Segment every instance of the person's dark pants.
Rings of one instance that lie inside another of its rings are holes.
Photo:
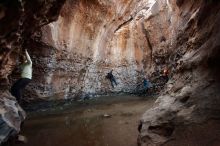
[[[111,78],[111,81],[110,79],[112,87],[114,88],[114,82],[116,86],[117,84],[117,83],[115,79],[116,78]]]
[[[20,79],[14,83],[12,87],[11,88],[11,94],[16,97],[17,101],[20,102],[22,95],[22,91],[31,80],[31,79],[26,78],[22,78]]]

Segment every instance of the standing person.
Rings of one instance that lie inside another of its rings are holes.
[[[151,86],[151,84],[150,81],[146,78],[148,77],[144,77],[143,81],[144,87],[144,88],[146,91],[146,93]]]
[[[169,72],[167,68],[166,67],[163,71],[163,76],[166,82],[168,82],[169,78],[168,74],[169,76]]]
[[[30,57],[26,49],[25,52],[25,59],[23,55],[21,69],[22,69],[21,74],[21,78],[15,82],[11,88],[11,94],[16,97],[16,98],[19,103],[21,100],[22,95],[22,91],[27,85],[31,80],[32,78],[32,62]]]
[[[115,78],[112,73],[113,71],[112,69],[107,75],[106,77],[110,80],[112,86],[114,89],[114,82],[115,84],[116,86],[118,84],[115,79]]]
[[[148,79],[147,81],[146,77],[144,77],[143,81],[144,87],[144,89],[147,89],[148,87]]]

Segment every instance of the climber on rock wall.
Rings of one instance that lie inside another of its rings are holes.
[[[112,86],[114,89],[114,84],[117,85],[118,85],[118,84],[115,79],[115,78],[112,73],[114,71],[112,70],[107,74],[106,78],[110,80]]]
[[[167,83],[169,79],[169,78],[168,74],[169,76],[169,72],[167,68],[166,67],[163,71],[163,76],[166,81]]]
[[[20,102],[21,100],[22,95],[22,91],[30,82],[32,78],[32,62],[30,57],[26,49],[25,52],[25,56],[22,57],[22,61],[21,70],[22,68],[21,74],[21,78],[15,82],[11,88],[11,94],[16,97],[17,101]]]
[[[143,81],[144,87],[144,91],[145,89],[147,93],[148,91],[148,89],[152,86],[150,82],[147,77],[144,77]]]

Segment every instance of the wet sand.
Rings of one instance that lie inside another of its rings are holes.
[[[13,144],[10,146],[137,146],[137,139],[138,131],[137,129],[140,117],[145,111],[153,106],[155,99],[147,97],[147,98],[132,96],[125,96],[123,97],[107,97],[101,98],[97,100],[86,101],[85,104],[81,104],[77,106],[68,105],[68,108],[60,110],[51,110],[49,111],[45,110],[36,113],[34,112],[28,114],[28,118],[25,122],[21,134],[26,136],[28,138],[28,142],[25,144]]]

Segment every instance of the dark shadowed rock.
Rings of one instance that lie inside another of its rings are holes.
[[[184,0],[176,0],[176,3],[179,8],[184,2]]]
[[[6,141],[9,137],[10,136],[14,136],[19,133],[21,124],[24,120],[26,116],[25,112],[22,109],[18,104],[15,98],[11,96],[9,92],[4,92],[0,94],[0,116],[1,114],[0,121],[0,144],[1,144]]]
[[[15,98],[10,95],[9,91],[11,83],[8,78],[8,77],[12,72],[18,64],[18,61],[22,53],[22,50],[27,49],[31,52],[31,48],[25,48],[25,45],[33,34],[38,29],[44,25],[49,23],[57,19],[60,10],[65,0],[58,0],[48,1],[34,0],[30,1],[26,0],[1,0],[0,3],[0,116],[0,144],[8,139],[8,137],[17,134],[20,130],[20,123],[25,119],[25,114],[16,101]]]

